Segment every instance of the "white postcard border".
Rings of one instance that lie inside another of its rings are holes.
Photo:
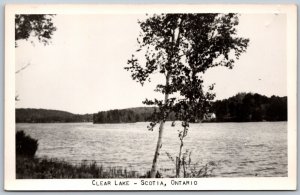
[[[296,5],[289,5],[285,4],[279,5],[262,4],[250,5],[225,4],[207,5],[188,4],[158,5],[146,4],[148,5],[110,5],[106,4],[100,5],[94,5],[90,4],[82,5],[77,4],[71,5],[57,5],[53,4],[45,5],[19,5],[6,5],[5,12],[5,90],[4,101],[5,107],[4,126],[5,130],[4,135],[5,169],[4,167],[5,190],[110,190],[210,190],[296,190],[297,166],[297,99],[297,9]],[[229,12],[246,13],[285,13],[287,17],[287,61],[288,95],[288,177],[228,178],[171,179],[167,178],[163,179],[56,179],[15,179],[15,74],[15,51],[14,28],[14,14],[21,14],[48,13],[63,14],[128,14],[147,13],[164,13],[168,12],[173,13],[193,12],[206,13],[210,12],[219,13]],[[193,182],[197,181],[197,185],[172,185],[172,181],[189,181]],[[99,181],[111,181],[112,185],[102,186],[92,185]],[[113,185],[121,181],[127,181],[131,184],[127,186]],[[155,185],[142,185],[142,180],[153,181]],[[157,185],[161,182],[167,185]]]

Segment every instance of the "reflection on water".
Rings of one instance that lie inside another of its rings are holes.
[[[193,162],[203,165],[211,161],[215,161],[218,165],[214,172],[214,176],[222,177],[281,176],[287,176],[287,122],[259,122],[257,123],[209,123],[191,124],[188,135],[185,139],[184,147],[192,152],[191,157]],[[157,138],[157,129],[154,131],[148,131],[146,127],[149,123],[106,124],[76,123],[58,123],[54,124],[17,124],[17,130],[23,130],[34,138],[39,139],[39,146],[36,156],[43,157],[62,159],[75,164],[79,163],[83,160],[94,161],[107,167],[126,167],[127,170],[136,170],[144,172],[150,169]],[[179,146],[178,132],[177,131],[180,127],[180,123],[176,123],[178,127],[171,127],[171,123],[167,123],[165,129],[164,134],[163,145],[159,162],[160,170],[174,170],[174,164],[165,153],[167,152],[174,157],[178,154]]]

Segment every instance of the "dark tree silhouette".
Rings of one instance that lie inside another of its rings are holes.
[[[164,124],[167,117],[171,112],[175,112],[176,119],[182,121],[183,131],[180,132],[181,145],[183,145],[182,140],[186,136],[189,124],[188,123],[195,120],[205,113],[210,101],[214,98],[213,90],[213,85],[209,87],[209,91],[205,92],[203,86],[203,80],[201,76],[207,69],[216,66],[223,66],[232,68],[235,61],[246,50],[249,40],[236,36],[236,26],[239,23],[237,14],[163,14],[157,15],[155,14],[144,21],[140,21],[141,33],[138,42],[140,46],[136,53],[142,52],[146,59],[146,63],[142,65],[134,54],[128,62],[129,66],[124,68],[131,72],[132,78],[143,85],[145,81],[149,81],[152,74],[159,73],[164,75],[165,83],[157,85],[156,91],[160,92],[164,94],[164,100],[145,100],[145,104],[158,106],[158,110],[153,115],[153,122],[150,123],[149,129],[152,130],[155,125],[159,123],[159,134],[150,175],[154,178],[157,171],[157,162],[162,144],[162,140]],[[178,158],[180,160],[181,151]]]
[[[16,134],[16,155],[20,155],[25,156],[32,158],[33,158],[38,148],[38,140],[32,138],[28,135],[25,134],[24,131],[17,131]]]
[[[15,47],[17,47],[17,41],[23,39],[27,40],[31,36],[35,37],[41,42],[45,44],[48,44],[56,28],[53,24],[52,17],[54,16],[50,14],[32,14],[28,15],[24,14],[18,14],[16,15],[15,16]]]

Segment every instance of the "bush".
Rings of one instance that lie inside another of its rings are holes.
[[[38,146],[38,140],[32,138],[24,133],[24,131],[18,131],[16,134],[16,155],[20,155],[28,157],[33,158],[37,150]]]
[[[203,165],[200,165],[199,162],[195,163],[192,163],[191,154],[192,153],[187,150],[185,151],[180,159],[176,156],[176,160],[174,159],[170,153],[166,152],[166,153],[168,157],[175,165],[176,174],[175,177],[192,178],[212,177],[214,169],[218,167],[219,162],[210,161],[207,163]],[[180,161],[180,164],[177,162]]]

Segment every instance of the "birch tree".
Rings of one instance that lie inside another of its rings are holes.
[[[210,92],[213,88],[211,85],[208,92],[204,92],[202,76],[207,69],[217,66],[223,66],[232,68],[236,59],[246,50],[249,40],[237,36],[236,27],[239,23],[237,14],[228,13],[230,14],[154,14],[143,21],[139,21],[141,32],[137,40],[140,47],[128,62],[128,66],[124,68],[131,72],[131,77],[142,85],[146,82],[150,82],[152,74],[161,74],[164,78],[164,83],[158,84],[155,91],[164,94],[164,99],[145,100],[144,104],[155,106],[158,108],[153,114],[152,121],[148,127],[150,131],[159,123],[158,138],[153,159],[150,177],[155,177],[158,167],[158,160],[162,146],[163,131],[166,119],[171,112],[175,113],[176,119],[182,121],[183,132],[181,136],[185,137],[187,133],[189,122],[193,122],[201,117],[206,111],[207,103],[214,98],[214,94]],[[139,53],[143,53],[145,58],[144,61],[138,57]]]

